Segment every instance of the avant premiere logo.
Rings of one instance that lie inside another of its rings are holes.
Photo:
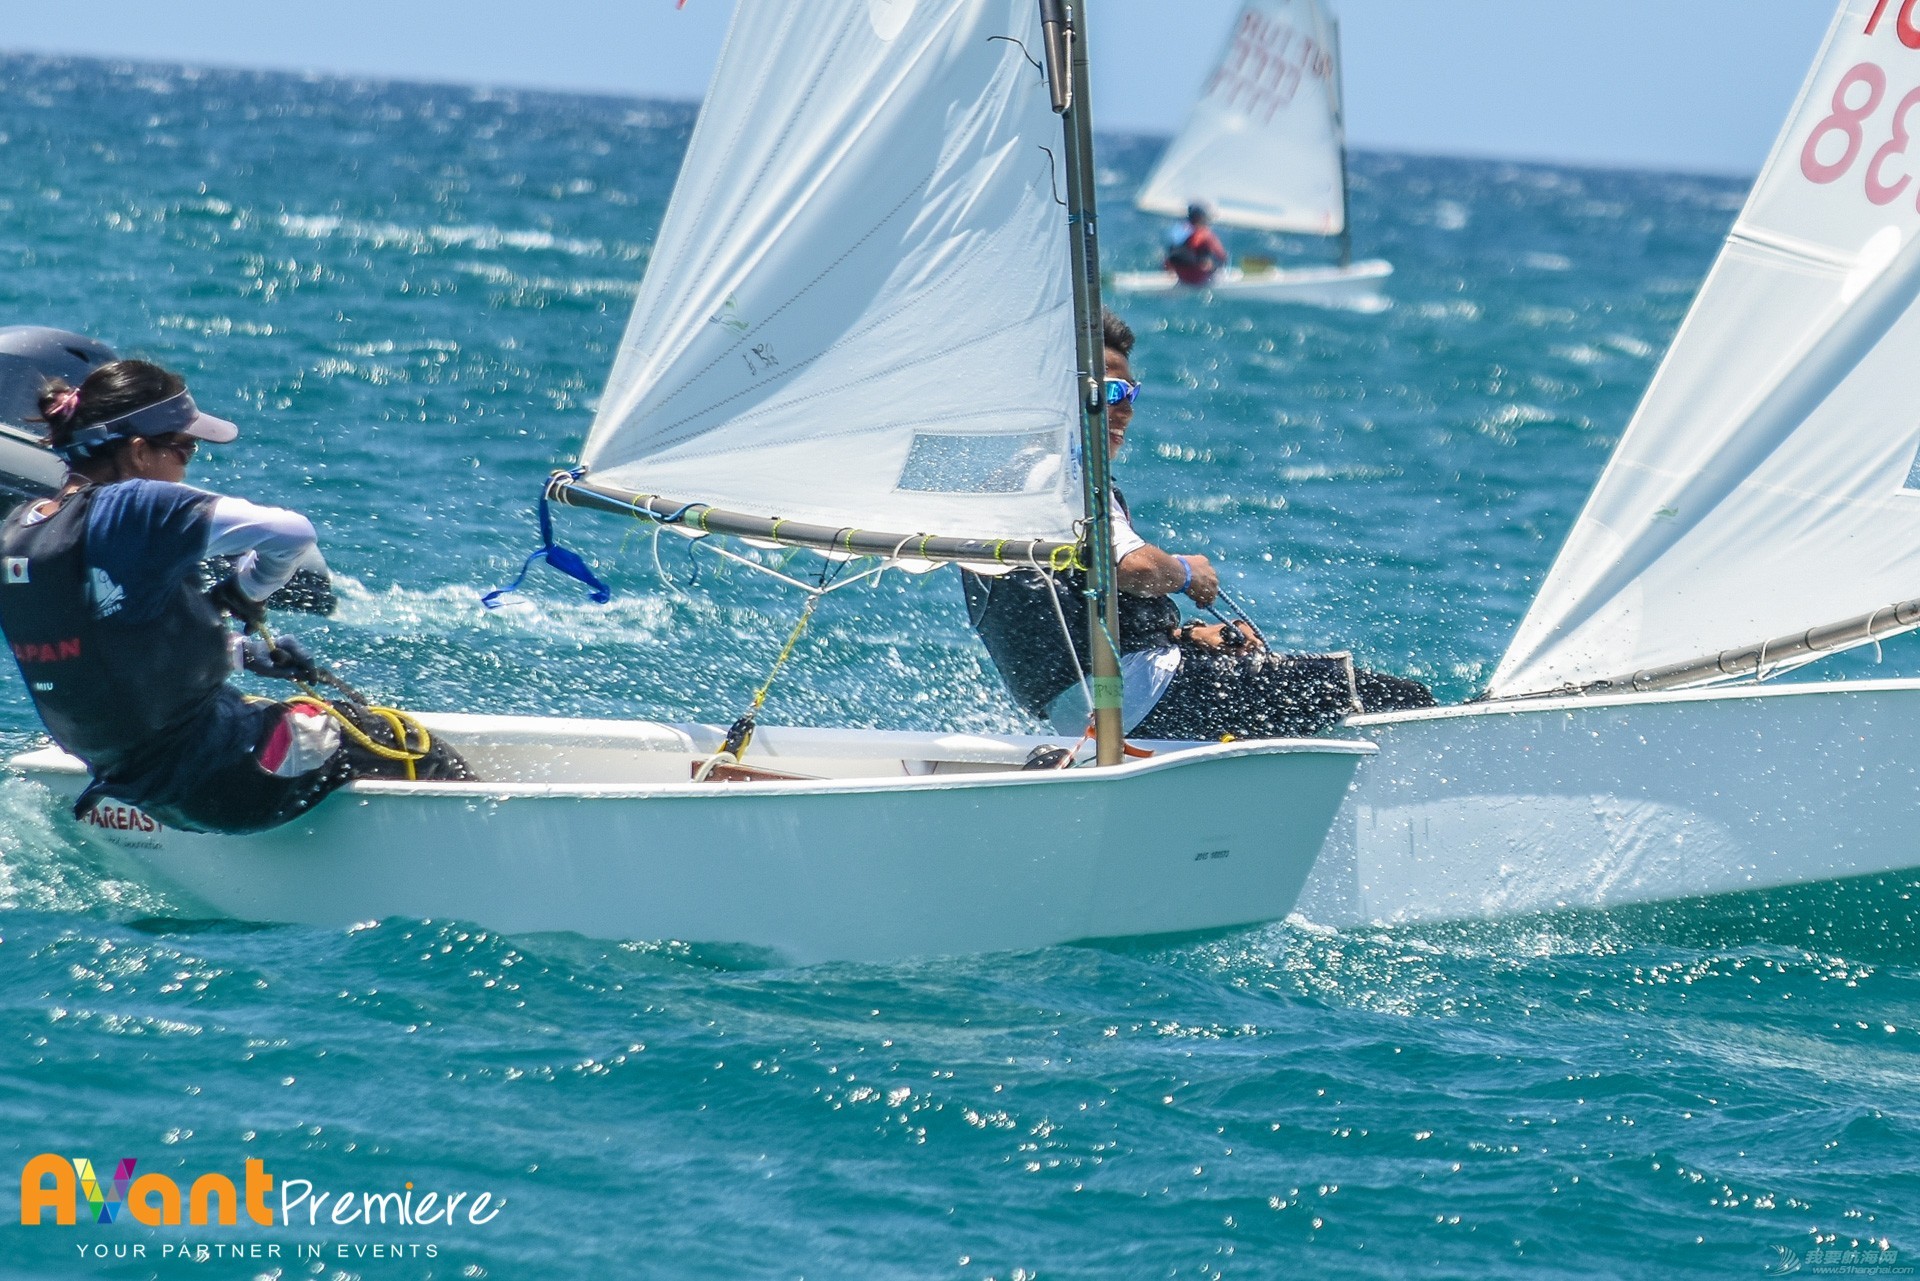
[[[415,1191],[412,1181],[400,1192],[317,1192],[309,1179],[276,1179],[259,1159],[247,1159],[241,1185],[215,1171],[198,1176],[184,1193],[174,1178],[155,1172],[136,1174],[137,1158],[119,1160],[111,1181],[101,1181],[91,1160],[43,1153],[26,1162],[20,1178],[20,1220],[23,1226],[44,1226],[50,1213],[56,1225],[75,1226],[83,1212],[93,1224],[115,1224],[125,1216],[147,1227],[237,1225],[242,1208],[251,1222],[262,1227],[294,1225],[303,1214],[308,1226],[454,1226],[460,1218],[473,1227],[491,1223],[505,1205],[490,1193]],[[278,1205],[267,1199],[279,1187]]]
[[[21,1223],[38,1227],[50,1210],[57,1225],[75,1225],[83,1200],[92,1223],[115,1224],[124,1210],[139,1224],[156,1227],[183,1224],[183,1197],[179,1185],[167,1175],[152,1173],[135,1176],[137,1158],[121,1159],[110,1184],[101,1183],[90,1160],[42,1153],[28,1161],[21,1175]],[[198,1226],[237,1224],[241,1193],[232,1180],[215,1172],[197,1177],[184,1199],[188,1223]],[[245,1162],[245,1209],[252,1222],[266,1227],[276,1220],[265,1199],[275,1182],[260,1160],[250,1159]]]

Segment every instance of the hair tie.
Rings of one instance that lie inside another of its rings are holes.
[[[57,397],[47,411],[47,418],[69,419],[77,413],[80,405],[81,393],[80,388],[70,388]]]

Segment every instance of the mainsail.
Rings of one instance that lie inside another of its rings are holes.
[[[741,0],[582,459],[590,484],[812,525],[996,539],[1073,541],[1082,509],[1074,323],[1060,156],[1061,126],[1051,107],[1036,0]]]
[[[1914,0],[1846,0],[1774,151],[1661,368],[1494,677],[1490,692],[1501,697],[1613,681],[1848,620],[1881,619],[1845,632],[1855,644],[1892,629],[1893,606],[1920,597],[1920,407],[1913,390],[1920,353],[1920,147],[1910,147],[1911,131],[1920,131],[1920,14]]]
[[[1178,217],[1196,200],[1211,205],[1219,222],[1254,229],[1337,237],[1347,228],[1337,27],[1318,0],[1247,0],[1217,68],[1183,128],[1145,184],[1135,203],[1144,211]]]

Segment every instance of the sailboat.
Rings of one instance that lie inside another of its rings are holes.
[[[1214,72],[1187,121],[1137,195],[1136,206],[1144,212],[1178,218],[1197,202],[1210,207],[1218,224],[1252,230],[1334,238],[1338,247],[1337,264],[1286,269],[1253,257],[1221,270],[1205,288],[1221,295],[1254,301],[1304,303],[1376,312],[1389,305],[1379,291],[1393,270],[1383,259],[1353,262],[1338,25],[1321,0],[1246,0]],[[1171,271],[1116,273],[1115,287],[1127,292],[1172,292],[1184,288]]]
[[[1920,338],[1920,157],[1907,146],[1920,96],[1920,35],[1912,4],[1845,0],[1768,161],[1687,318],[1479,703],[1462,707],[1349,721],[1383,750],[1345,805],[1302,909],[1325,923],[1461,918],[1687,898],[1920,869],[1911,823],[1920,802],[1920,680],[1770,682],[1779,673],[1920,627],[1920,426],[1912,389]]]
[[[1083,20],[1061,0],[741,0],[579,466],[551,478],[545,502],[652,521],[701,538],[731,537],[920,569],[948,561],[991,569],[1087,564],[1103,634],[1115,633],[1092,152]],[[1096,759],[1077,769],[1027,769],[1044,738],[760,727],[745,762],[729,727],[478,715],[422,716],[427,729],[456,743],[483,783],[358,782],[289,826],[243,838],[173,831],[123,804],[96,808],[88,829],[196,899],[234,917],[338,926],[391,916],[465,918],[505,932],[570,931],[598,937],[744,945],[802,962],[1031,948],[1078,939],[1219,928],[1275,918],[1290,910],[1367,744],[1333,740],[1151,745],[1150,759],[1123,755],[1116,656],[1095,646]],[[79,763],[50,748],[17,758],[16,767],[69,798],[85,781]]]

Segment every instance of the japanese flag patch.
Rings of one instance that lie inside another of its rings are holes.
[[[29,560],[25,557],[5,557],[4,562],[4,582],[9,585],[29,583]]]

